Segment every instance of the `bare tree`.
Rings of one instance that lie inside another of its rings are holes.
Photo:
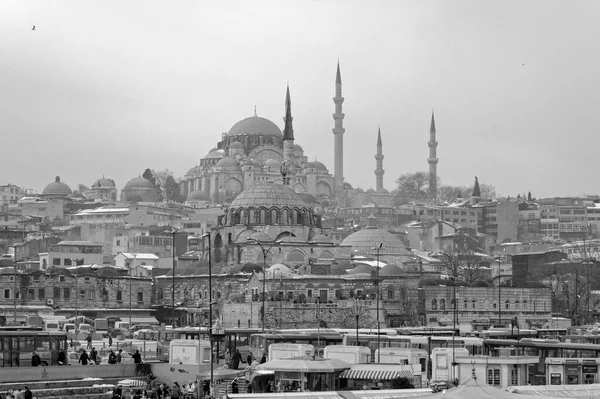
[[[399,196],[409,201],[415,201],[430,198],[429,181],[429,174],[425,172],[416,172],[414,173],[409,173],[401,175],[396,181],[397,186],[396,193]]]
[[[442,186],[438,186],[437,193],[438,200],[450,203],[451,202],[459,198],[467,198],[464,193],[470,190],[464,186],[440,185]]]

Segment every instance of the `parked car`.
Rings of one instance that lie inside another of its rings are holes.
[[[133,353],[123,351],[121,354],[122,359],[121,363],[126,364],[133,364],[134,362],[133,357]],[[101,365],[110,363],[108,361],[109,359],[108,353],[107,355],[102,357],[100,363]],[[115,357],[118,353],[118,351],[114,351],[115,355]]]

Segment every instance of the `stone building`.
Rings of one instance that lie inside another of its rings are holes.
[[[151,181],[141,176],[138,176],[127,182],[121,192],[121,201],[128,202],[158,202],[161,198],[161,192]]]
[[[90,188],[83,193],[84,197],[91,199],[98,200],[105,202],[113,202],[117,201],[117,191],[114,180],[102,177],[93,183]]]
[[[478,329],[486,329],[492,326],[511,327],[512,321],[516,318],[519,328],[527,329],[548,327],[551,322],[551,290],[547,288],[524,288],[500,287],[500,298],[498,287],[482,287],[456,286],[456,297],[457,309],[453,312],[454,296],[454,287],[450,285],[442,285],[430,283],[423,286],[419,291],[419,316],[423,324],[430,326],[443,325],[453,325],[453,316],[456,320],[456,325],[469,325],[469,328]]]
[[[130,305],[130,291],[131,293],[131,308],[136,309],[149,309],[151,305],[152,280],[134,277],[130,279],[125,271],[110,267],[101,267],[97,268],[81,266],[74,269],[60,268],[53,268],[46,270],[30,270],[24,273],[17,271],[16,278],[17,304],[23,306],[47,305],[52,307],[56,310],[66,311],[71,308],[74,312],[76,307],[83,308],[128,309]],[[0,297],[0,305],[14,305],[15,276],[14,267],[0,269],[0,283],[2,290]]]

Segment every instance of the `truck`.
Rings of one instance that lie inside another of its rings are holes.
[[[274,343],[269,346],[269,361],[280,359],[284,359],[288,358],[306,356],[313,356],[315,352],[314,346],[309,344],[276,343]]]
[[[350,364],[362,364],[371,362],[371,351],[368,347],[360,346],[336,345],[329,345],[324,348],[324,357],[330,359],[335,359],[343,361]]]
[[[172,339],[170,343],[169,348],[169,364],[193,365],[197,365],[200,363],[210,363],[211,359],[211,341],[205,340]]]
[[[94,321],[94,327],[95,335],[99,338],[101,338],[108,335],[108,320],[105,318],[96,318]]]

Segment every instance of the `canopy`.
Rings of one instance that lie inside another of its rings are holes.
[[[396,399],[410,397],[422,397],[426,399],[432,396],[430,387],[422,389],[381,390],[344,391],[308,392],[294,392],[272,393],[252,393],[228,394],[228,398],[233,399],[279,398],[302,399],[318,398],[323,399]]]
[[[136,380],[127,379],[119,381],[118,380],[118,385],[120,385],[124,387],[139,387],[146,386],[146,382],[141,380]]]
[[[158,325],[160,324],[156,318],[154,317],[131,317],[131,323],[134,324],[151,324]],[[122,322],[123,321],[129,321],[129,317],[121,317]]]
[[[414,379],[412,373],[408,371],[390,370],[380,370],[372,368],[370,369],[354,369],[346,370],[340,374],[340,378],[355,379],[365,379],[372,380],[376,379],[381,380],[392,380],[398,378],[407,378],[411,380]]]
[[[237,376],[241,376],[245,374],[245,370],[236,370],[225,368],[213,370],[213,378],[217,379],[225,379],[234,378]],[[198,375],[198,379],[210,379],[211,375],[210,370],[205,370]]]
[[[349,364],[343,361],[335,359],[327,359],[310,356],[303,356],[284,359],[278,359],[261,364],[255,368],[258,370],[285,371],[290,372],[312,372],[316,373],[323,372],[330,372],[339,371],[350,368]]]

